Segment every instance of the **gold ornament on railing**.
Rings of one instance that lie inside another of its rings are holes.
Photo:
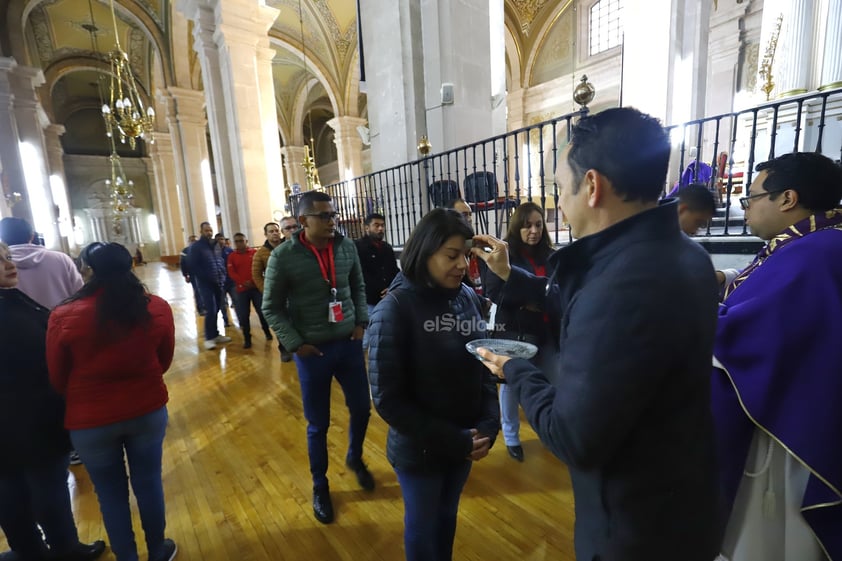
[[[102,112],[106,125],[106,134],[110,137],[117,133],[122,143],[127,141],[133,150],[136,146],[136,140],[152,133],[154,129],[155,112],[152,107],[145,108],[130,64],[128,55],[120,46],[119,35],[114,8],[114,0],[110,0],[110,5],[115,37],[115,47],[109,54],[111,78],[109,88],[109,102],[102,105]]]
[[[417,150],[421,153],[422,156],[426,156],[431,151],[432,147],[426,134],[422,135],[417,146]]]
[[[782,26],[783,14],[780,14],[777,19],[775,28],[770,37],[763,60],[760,65],[759,74],[764,80],[761,89],[766,95],[766,99],[768,102],[771,98],[771,94],[775,86],[772,73],[775,54],[778,40]]]

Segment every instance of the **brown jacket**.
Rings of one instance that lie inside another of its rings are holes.
[[[264,287],[264,274],[267,267],[269,258],[274,248],[267,239],[254,255],[252,265],[252,279],[255,285],[260,292],[263,293]]]

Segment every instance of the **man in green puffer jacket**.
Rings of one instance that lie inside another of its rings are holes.
[[[375,483],[362,458],[363,445],[370,415],[370,395],[361,342],[368,320],[364,280],[355,243],[336,232],[337,216],[332,200],[326,193],[311,191],[301,196],[298,219],[302,227],[290,240],[274,249],[269,259],[264,279],[263,313],[285,348],[294,353],[302,394],[304,414],[308,422],[307,436],[310,467],[314,487],[313,508],[316,519],[323,523],[332,523],[334,515],[327,479],[327,433],[330,422],[330,389],[333,376],[341,384],[350,413],[349,442],[346,463],[364,489],[373,490]]]

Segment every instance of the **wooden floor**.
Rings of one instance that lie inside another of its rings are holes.
[[[164,448],[163,475],[167,507],[167,535],[177,541],[180,561],[266,560],[357,561],[398,561],[403,559],[403,508],[397,479],[385,457],[386,426],[373,409],[364,456],[378,483],[371,494],[359,489],[354,476],[343,466],[347,442],[347,413],[339,387],[334,384],[329,442],[331,491],[337,518],[332,525],[322,525],[313,518],[304,421],[294,363],[281,363],[275,343],[265,343],[258,326],[252,350],[242,350],[242,337],[235,327],[227,329],[234,341],[214,351],[200,349],[201,318],[195,317],[192,293],[178,272],[155,262],[136,271],[152,292],[168,300],[174,310],[177,336],[175,362],[165,378],[170,391],[170,422]],[[501,434],[489,457],[476,463],[462,497],[454,554],[455,561],[494,560],[573,560],[573,501],[567,469],[546,451],[526,424],[521,428],[526,460],[522,465],[507,457]],[[83,466],[75,466],[69,480],[80,536],[85,542],[106,537],[92,485]],[[136,536],[144,559],[143,536],[134,502]],[[0,552],[7,548],[0,537]],[[102,559],[115,559],[109,551]]]

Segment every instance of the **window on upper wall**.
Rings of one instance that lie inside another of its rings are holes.
[[[620,45],[622,41],[623,32],[622,19],[624,0],[599,0],[590,7],[589,22],[589,55],[592,56]]]

